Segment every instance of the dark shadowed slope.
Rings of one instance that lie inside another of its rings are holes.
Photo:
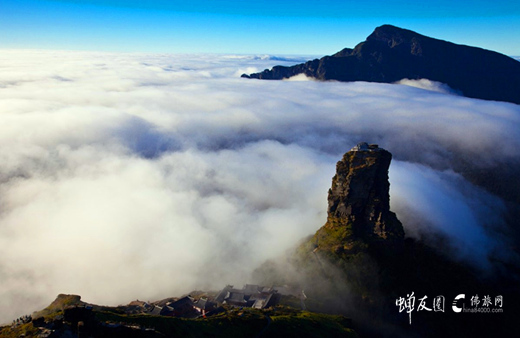
[[[402,224],[390,209],[390,201],[388,171],[392,157],[391,153],[375,145],[360,143],[345,154],[336,166],[336,170],[328,195],[327,222],[314,235],[303,242],[296,250],[290,261],[301,274],[300,281],[309,299],[305,302],[310,311],[324,311],[346,315],[353,319],[357,326],[356,331],[363,337],[418,337],[505,336],[516,327],[513,317],[514,308],[502,309],[499,316],[476,313],[462,315],[451,309],[452,300],[463,291],[468,295],[501,295],[516,302],[519,296],[516,268],[507,268],[490,275],[466,265],[450,255],[443,244],[430,245],[420,240],[406,238]],[[446,300],[446,310],[414,311],[413,315],[399,310],[397,300],[413,292],[419,297],[427,296],[429,304],[433,304],[433,298],[440,295]],[[270,266],[266,264],[256,272],[268,275]],[[285,267],[281,274],[292,269]]]
[[[420,79],[424,78],[444,83],[468,97],[509,102],[520,104],[520,62],[502,54],[484,49],[456,44],[424,36],[414,32],[389,25],[384,25],[377,28],[368,38],[353,49],[346,48],[335,54],[290,67],[276,66],[271,70],[243,76],[248,78],[267,79],[285,79],[301,73],[320,80],[357,81],[392,83],[405,78],[412,79]]]

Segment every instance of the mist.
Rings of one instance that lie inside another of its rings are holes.
[[[511,186],[520,185],[514,178],[520,167],[520,109],[518,105],[457,97],[444,85],[423,81],[418,86],[392,84],[320,82],[299,78],[294,81],[265,81],[241,79],[240,74],[262,71],[275,65],[289,65],[304,61],[306,57],[219,55],[118,54],[102,53],[4,50],[0,58],[0,293],[0,323],[48,306],[58,293],[79,293],[86,302],[110,305],[124,304],[134,299],[153,300],[174,296],[198,289],[219,289],[228,284],[240,285],[249,281],[251,272],[266,260],[276,258],[304,237],[316,231],[326,220],[327,193],[338,159],[358,142],[377,143],[395,156],[390,168],[391,208],[402,222],[408,236],[425,239],[432,234],[446,235],[453,248],[452,256],[485,270],[492,268],[491,258],[512,261],[506,223],[507,205],[517,198],[485,184],[463,170],[503,173]]]

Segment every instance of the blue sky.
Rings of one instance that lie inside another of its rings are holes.
[[[372,1],[297,1],[277,0],[257,1],[211,0],[174,1],[158,0],[146,1],[124,0],[69,0],[45,1],[23,0],[16,1],[0,0],[0,48],[15,48],[182,53],[259,53],[282,54],[331,54],[345,47],[353,47],[367,37],[375,27],[386,23],[417,31],[422,34],[458,43],[476,46],[494,50],[510,55],[520,55],[520,1],[479,1],[465,2],[434,0],[426,2],[402,0]]]

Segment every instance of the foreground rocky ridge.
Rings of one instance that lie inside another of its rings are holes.
[[[137,307],[135,301],[125,306],[105,307],[82,302],[80,296],[60,294],[49,307],[30,316],[25,316],[23,321],[16,321],[10,326],[0,327],[0,337],[123,337],[133,337],[137,338],[148,337],[312,337],[357,337],[350,319],[340,316],[313,313],[284,306],[273,307],[262,310],[229,306],[222,306],[218,312],[210,316],[190,319],[159,315],[152,313],[133,313]]]
[[[353,49],[346,48],[333,55],[310,61],[290,67],[277,66],[259,73],[241,75],[248,78],[279,80],[301,74],[320,80],[359,81],[393,83],[403,79],[427,79],[444,83],[467,97],[510,102],[520,104],[520,62],[503,54],[479,48],[456,44],[428,37],[412,31],[389,25],[384,25],[375,29],[373,33]]]

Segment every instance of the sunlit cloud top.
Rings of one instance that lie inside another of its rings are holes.
[[[508,186],[520,186],[517,175],[520,164],[520,105],[470,99],[448,93],[441,84],[424,81],[411,85],[302,81],[260,81],[239,78],[241,73],[258,71],[280,63],[288,65],[302,60],[291,57],[217,55],[130,54],[8,50],[0,54],[0,311],[1,323],[48,304],[59,293],[80,293],[85,301],[116,305],[136,298],[151,300],[184,294],[194,289],[220,289],[223,285],[249,283],[251,271],[267,259],[276,257],[319,228],[326,220],[326,195],[339,158],[361,140],[378,144],[395,155],[390,170],[392,209],[402,221],[408,236],[427,239],[430,234],[443,235],[454,250],[452,258],[487,270],[499,262],[514,260],[504,220],[505,197],[476,186],[460,168],[507,175]]]

